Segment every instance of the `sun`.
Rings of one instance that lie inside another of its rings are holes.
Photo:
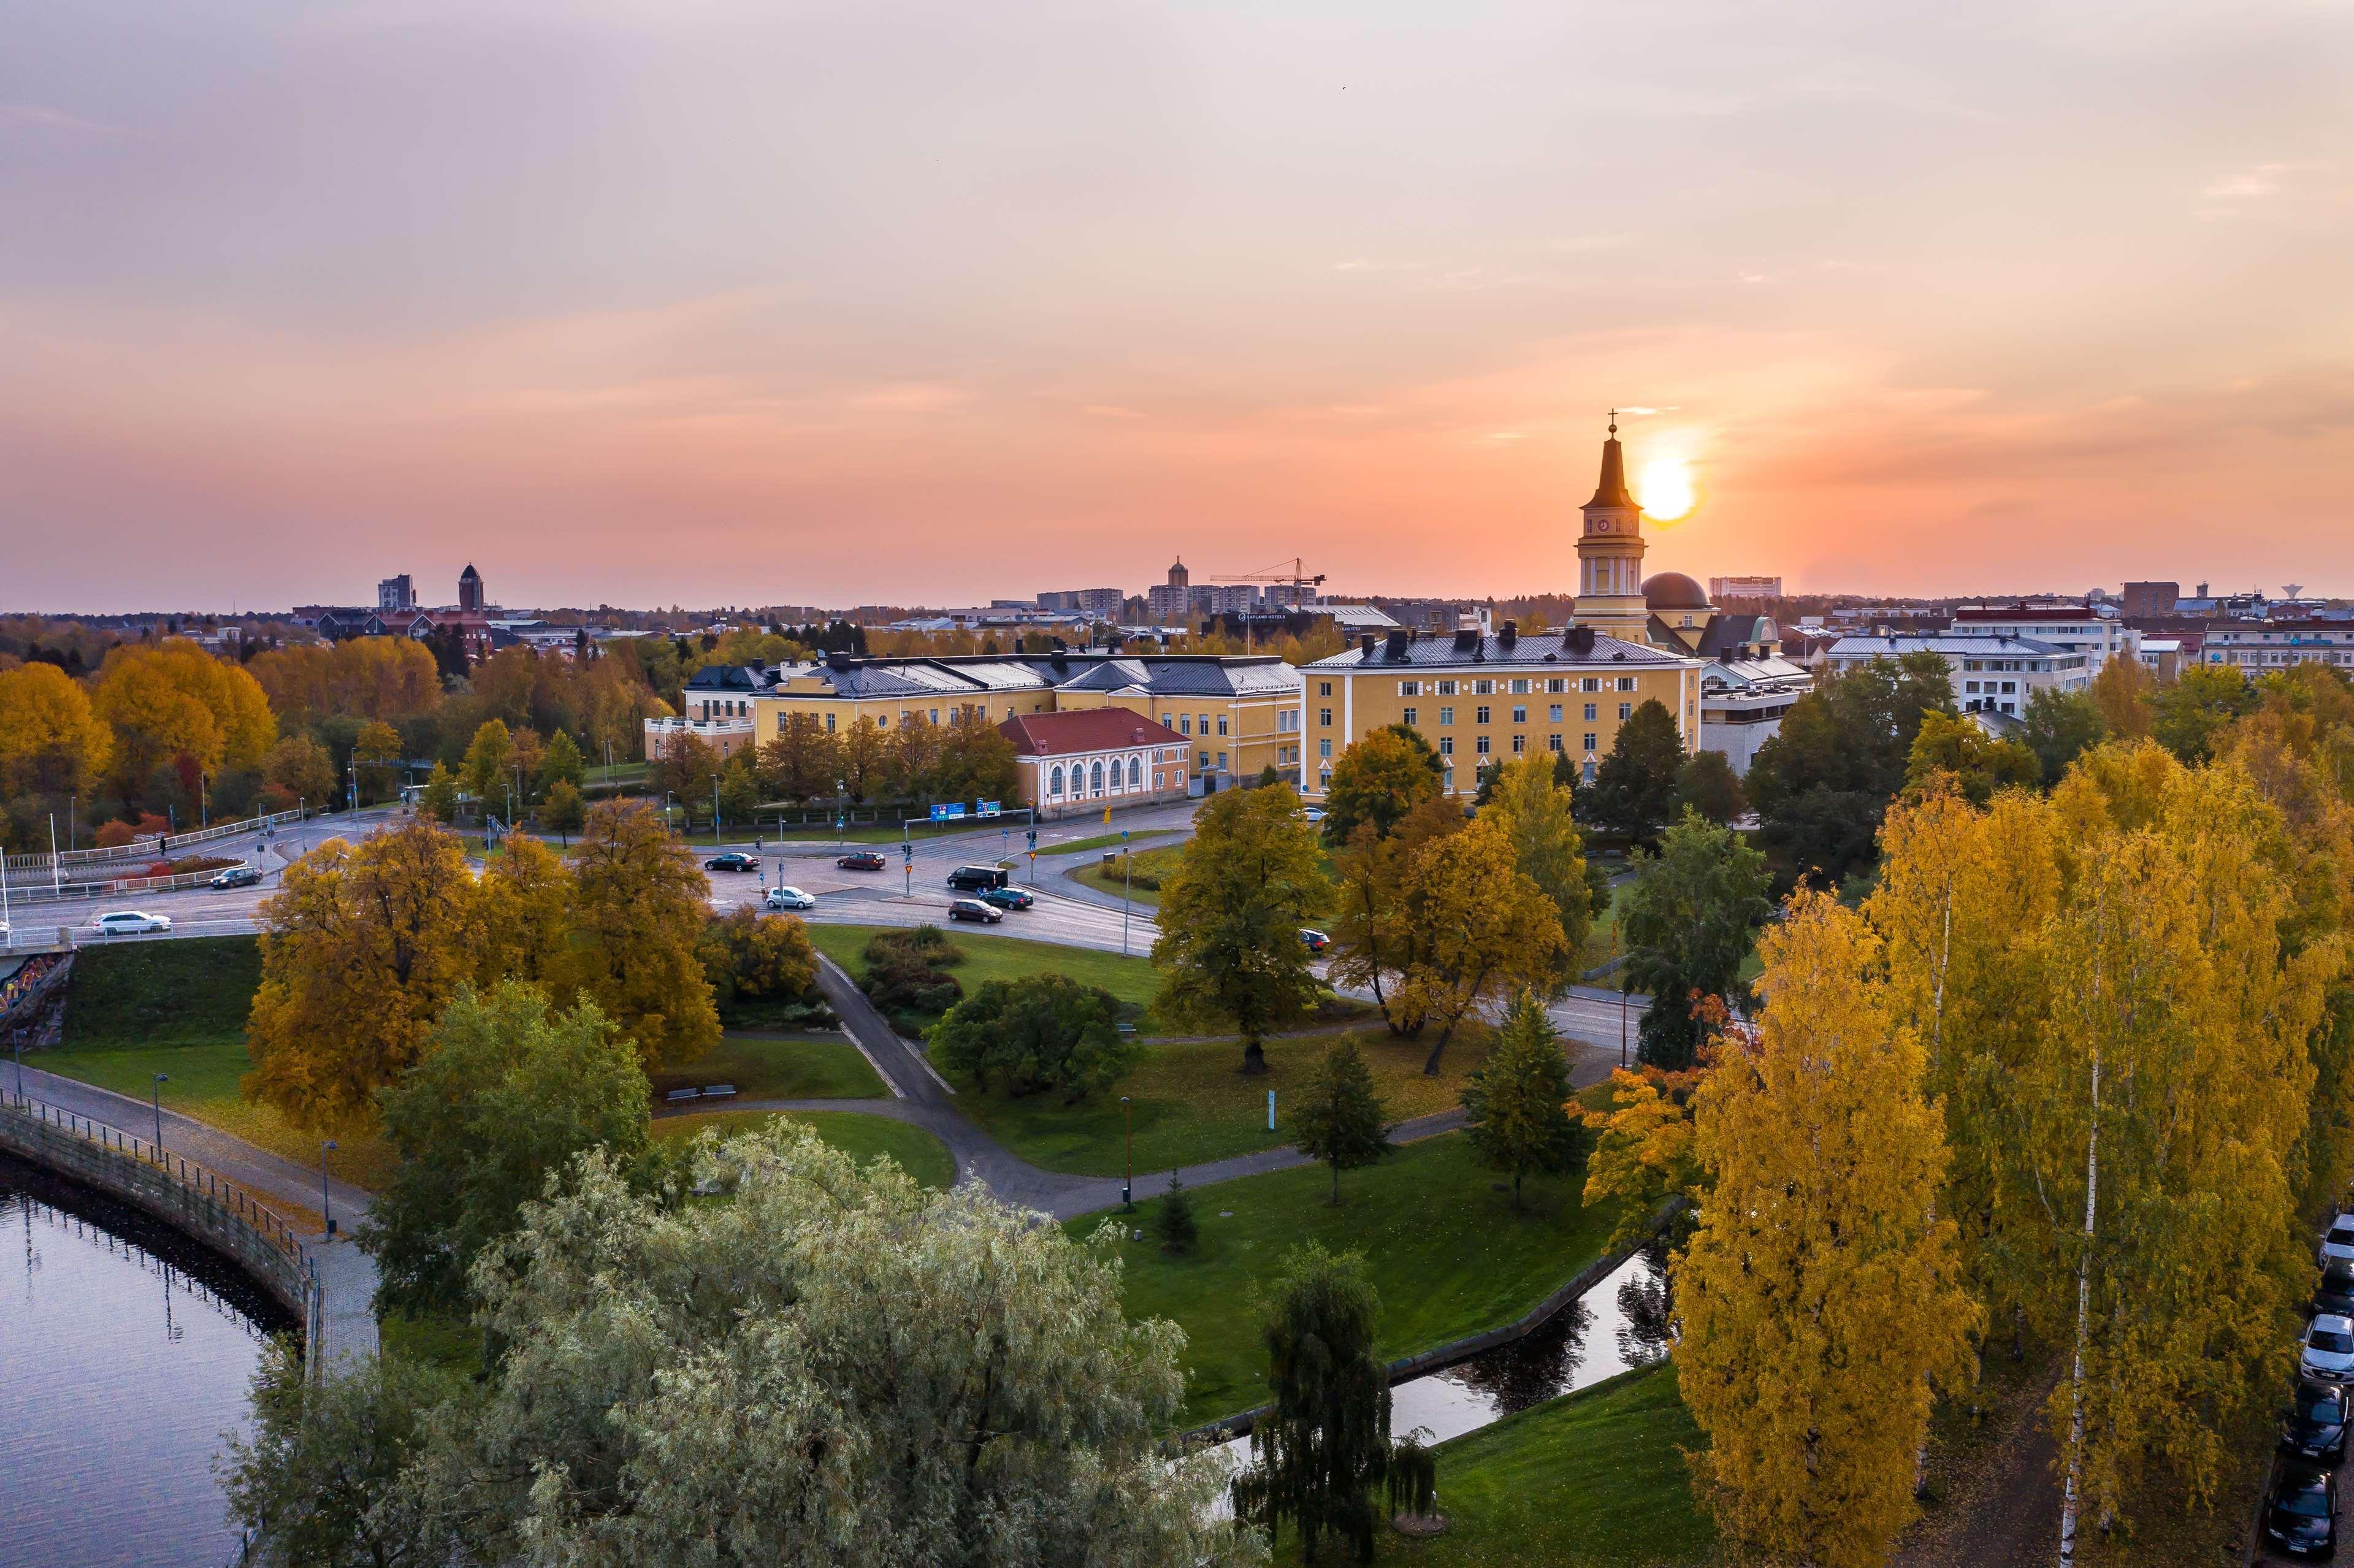
[[[1692,509],[1695,500],[1691,473],[1683,461],[1676,459],[1660,459],[1650,461],[1645,468],[1640,493],[1642,513],[1658,521],[1672,521],[1682,518]]]

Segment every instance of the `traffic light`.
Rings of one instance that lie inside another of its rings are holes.
[[[1027,838],[1029,847],[1034,851],[1037,842],[1037,831],[1034,827],[1028,830]]]

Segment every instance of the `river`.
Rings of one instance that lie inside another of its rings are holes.
[[[278,1306],[239,1271],[136,1209],[0,1155],[0,1496],[5,1496],[3,1559],[12,1568],[221,1568],[236,1543],[211,1467],[224,1432],[245,1421],[249,1383],[269,1334],[295,1327]]]

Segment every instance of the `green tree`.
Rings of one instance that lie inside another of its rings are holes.
[[[1182,1336],[1168,1323],[1126,1321],[1117,1261],[969,1188],[928,1193],[885,1160],[864,1170],[789,1123],[776,1122],[695,1152],[695,1179],[730,1201],[699,1205],[637,1190],[616,1161],[592,1150],[474,1274],[483,1324],[507,1349],[480,1386],[439,1408],[429,1451],[406,1469],[393,1506],[432,1531],[445,1560],[456,1542],[469,1562],[876,1568],[938,1563],[973,1568],[1098,1562],[1144,1568],[1224,1568],[1257,1558],[1257,1542],[1212,1513],[1223,1467],[1214,1455],[1171,1456],[1162,1444],[1182,1402]]]
[[[1307,1158],[1328,1164],[1332,1179],[1331,1203],[1341,1202],[1340,1173],[1378,1162],[1389,1152],[1385,1107],[1375,1091],[1371,1073],[1353,1040],[1345,1038],[1331,1046],[1311,1077],[1293,1101],[1287,1129],[1295,1147]]]
[[[751,826],[760,801],[760,791],[756,772],[748,753],[739,752],[729,758],[722,767],[719,777],[719,808],[726,822],[736,824],[739,829]]]
[[[1198,1223],[1193,1213],[1190,1194],[1183,1187],[1177,1172],[1172,1170],[1168,1188],[1152,1219],[1153,1231],[1164,1253],[1180,1255],[1191,1252],[1198,1241]]]
[[[1285,781],[1283,774],[1271,762],[1264,766],[1257,781],[1258,785],[1263,786],[1278,783]]]
[[[1638,842],[1650,842],[1675,815],[1679,777],[1687,754],[1674,717],[1664,705],[1651,698],[1640,705],[1619,729],[1612,748],[1600,764],[1594,785],[1581,798],[1591,820],[1597,826]]]
[[[1639,1059],[1648,1065],[1676,1071],[1690,1066],[1702,1035],[1696,1005],[1710,997],[1734,1003],[1744,995],[1739,975],[1757,929],[1772,911],[1766,895],[1770,880],[1764,857],[1734,832],[1689,815],[1665,833],[1658,853],[1637,853],[1634,879],[1624,895],[1618,925],[1628,947],[1627,983],[1653,996],[1641,1022]]]
[[[266,1342],[251,1386],[251,1421],[228,1434],[217,1472],[230,1515],[259,1533],[251,1563],[258,1568],[438,1568],[449,1561],[446,1544],[433,1540],[400,1516],[393,1499],[402,1477],[426,1447],[430,1414],[456,1393],[454,1377],[395,1353],[348,1358],[314,1385],[293,1338],[280,1335]]]
[[[642,1158],[648,1144],[649,1087],[634,1050],[590,1001],[560,1013],[532,988],[510,980],[482,995],[462,989],[440,1017],[422,1059],[381,1096],[383,1128],[401,1157],[389,1183],[379,1195],[358,1238],[380,1266],[379,1300],[409,1307],[449,1308],[461,1303],[469,1268],[483,1249],[514,1227],[522,1209],[583,1150],[600,1149],[625,1170]]]
[[[545,827],[558,832],[562,842],[568,848],[569,837],[581,830],[585,821],[586,804],[580,792],[570,781],[559,779],[550,786],[539,812],[539,819]]]
[[[2159,686],[2151,699],[2154,737],[2184,763],[2196,764],[2211,757],[2217,735],[2234,719],[2256,710],[2260,701],[2257,692],[2236,669],[2223,665],[2197,664],[2184,668],[2173,682]]]
[[[263,778],[290,796],[307,802],[312,810],[332,810],[343,802],[331,757],[323,747],[307,736],[299,735],[283,737],[270,747],[262,761]]]
[[[1264,1303],[1262,1330],[1267,1349],[1273,1408],[1255,1421],[1249,1438],[1254,1463],[1233,1482],[1235,1512],[1274,1533],[1288,1526],[1299,1532],[1305,1562],[1314,1562],[1321,1541],[1331,1536],[1350,1544],[1361,1563],[1372,1561],[1378,1520],[1369,1495],[1384,1481],[1390,1465],[1390,1399],[1384,1365],[1375,1352],[1380,1302],[1358,1253],[1331,1254],[1310,1242],[1288,1252]]]
[[[1679,768],[1674,804],[1677,816],[1688,809],[1718,826],[1729,823],[1747,810],[1747,803],[1740,780],[1722,753],[1702,749],[1688,756]]]
[[[1392,1033],[1405,1033],[1411,1022],[1394,1007],[1386,988],[1425,957],[1429,932],[1409,919],[1407,876],[1422,847],[1465,828],[1462,812],[1448,798],[1433,795],[1384,837],[1371,821],[1361,821],[1337,860],[1339,880],[1330,927],[1329,972],[1334,985],[1370,989]]]
[[[543,749],[536,776],[538,788],[543,796],[549,795],[558,783],[567,784],[577,792],[584,784],[587,771],[585,759],[569,732],[558,728]]]
[[[2030,694],[2022,715],[2020,740],[2037,759],[2042,781],[2046,787],[2055,784],[2078,756],[2105,739],[2106,729],[2100,705],[2089,690],[2062,693],[2051,688],[2040,688]]]
[[[1324,795],[1324,833],[1332,843],[1347,843],[1361,823],[1372,823],[1377,836],[1387,836],[1414,809],[1440,793],[1442,764],[1426,739],[1409,726],[1392,724],[1371,732],[1346,747],[1335,762]]]
[[[800,917],[741,906],[708,923],[701,948],[706,976],[719,1002],[739,999],[797,1001],[810,998],[816,990],[819,959]]]
[[[1984,805],[1999,789],[2033,787],[2041,776],[2041,765],[2032,752],[2017,741],[1992,739],[1970,716],[1931,712],[1924,715],[1908,758],[1906,790],[1917,794],[1932,787],[1934,779],[1946,779],[1974,804]]]
[[[983,1093],[995,1079],[1015,1097],[1052,1090],[1073,1104],[1124,1077],[1141,1056],[1141,1044],[1118,1033],[1118,1001],[1108,992],[1058,973],[985,981],[975,993],[956,1003],[928,1033],[933,1057],[945,1071],[968,1075]]]
[[[1320,989],[1298,930],[1331,906],[1332,895],[1313,827],[1304,821],[1297,792],[1281,785],[1217,794],[1196,815],[1194,838],[1162,887],[1152,959],[1162,978],[1155,1008],[1163,1018],[1207,1022],[1231,1027],[1244,1036],[1244,1073],[1265,1073],[1264,1037],[1276,1026],[1303,1017],[1317,1005]]]
[[[1934,1383],[1953,1390],[1967,1385],[1978,1309],[1959,1287],[1954,1222],[1935,1215],[1946,1156],[1942,1124],[1924,1091],[1920,1042],[1891,1018],[1876,942],[1861,918],[1821,893],[1803,892],[1766,943],[1765,1007],[1755,1031],[1728,1030],[1723,1062],[1698,1091],[1697,1152],[1712,1181],[1673,1280],[1684,1332],[1674,1351],[1681,1393],[1711,1443],[1697,1463],[1725,1532],[1775,1555],[1835,1568],[1876,1568],[1914,1514],[1915,1457],[1926,1437]]]
[[[1481,1067],[1471,1075],[1462,1099],[1467,1117],[1466,1136],[1490,1168],[1511,1174],[1514,1208],[1521,1207],[1523,1177],[1530,1172],[1556,1173],[1574,1169],[1582,1150],[1576,1127],[1567,1107],[1572,1092],[1566,1058],[1543,1007],[1532,993],[1524,991],[1511,1003],[1495,1043]]]
[[[426,819],[445,825],[454,821],[459,807],[457,781],[443,764],[437,760],[419,796],[419,810]]]
[[[1895,660],[1877,659],[1848,673],[1827,674],[1785,715],[1776,735],[1761,746],[1747,776],[1746,790],[1761,819],[1761,841],[1787,852],[1801,870],[1837,883],[1872,859],[1875,833],[1890,802],[1903,786],[1913,744],[1926,712],[1953,713],[1950,673],[1942,655],[1916,652]]]
[[[504,721],[494,718],[483,722],[474,732],[459,771],[460,785],[487,811],[494,799],[504,804],[509,785],[507,763],[514,747],[510,730]]]

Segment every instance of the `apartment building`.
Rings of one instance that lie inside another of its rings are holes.
[[[1589,781],[1621,727],[1645,700],[1658,700],[1674,716],[1687,751],[1699,747],[1702,660],[1604,634],[1588,626],[1522,636],[1508,620],[1493,635],[1468,626],[1448,636],[1426,636],[1406,629],[1362,637],[1358,649],[1310,663],[1303,669],[1308,758],[1305,792],[1313,800],[1328,790],[1332,763],[1354,740],[1386,725],[1404,724],[1430,742],[1443,762],[1442,788],[1448,793],[1471,793],[1480,767],[1532,754],[1574,756]]]
[[[2086,672],[2095,676],[2110,658],[2137,659],[2141,631],[2118,618],[2101,615],[2086,604],[2069,601],[2023,601],[2006,604],[1978,604],[1958,606],[1946,630],[1948,635],[2028,638],[2086,655]]]
[[[1944,633],[1930,635],[1845,636],[1831,645],[1824,659],[1831,669],[1846,674],[1877,659],[1893,659],[1914,652],[1934,652],[1948,665],[1955,703],[1963,711],[2020,716],[2035,690],[2076,691],[2090,684],[2089,654],[2038,640],[2004,634],[1962,635]]]
[[[2236,668],[2250,676],[2301,663],[2320,663],[2354,673],[2354,623],[2302,620],[2294,622],[2269,621],[2244,623],[2217,620],[2204,631],[2196,658],[2206,664]]]

